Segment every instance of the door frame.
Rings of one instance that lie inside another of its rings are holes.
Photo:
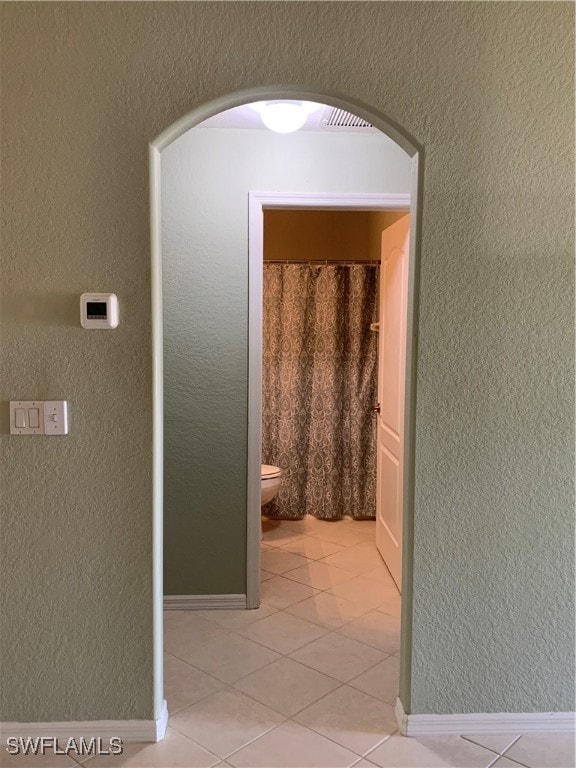
[[[351,112],[366,120],[396,143],[411,159],[412,180],[411,184],[410,267],[408,304],[406,391],[406,436],[405,465],[406,477],[404,502],[403,591],[401,637],[402,649],[410,650],[412,631],[413,510],[414,506],[414,450],[416,375],[420,244],[424,182],[424,147],[409,132],[390,117],[358,99],[327,89],[317,89],[302,85],[274,84],[235,90],[197,105],[162,131],[149,144],[150,241],[151,262],[152,433],[152,552],[153,696],[154,718],[159,718],[163,710],[164,685],[163,680],[163,331],[162,308],[162,251],[161,226],[162,152],[185,133],[208,118],[228,109],[256,101],[272,99],[295,99],[319,102]],[[410,713],[411,697],[411,653],[403,654],[400,677],[400,697],[404,712]]]
[[[315,210],[383,212],[392,211],[406,211],[411,214],[411,194],[320,193],[267,192],[249,192],[248,209],[249,218],[248,233],[248,432],[247,459],[247,554],[246,607],[250,610],[260,605],[260,562],[261,516],[260,492],[261,476],[261,420],[262,398],[262,353],[264,226],[264,210]],[[409,318],[413,306],[409,303],[407,309]],[[404,486],[408,481],[408,473],[404,474]],[[410,353],[410,343],[406,351],[407,361]],[[413,271],[409,266],[409,285]],[[409,298],[412,293],[409,287]],[[404,380],[408,382],[408,374]]]

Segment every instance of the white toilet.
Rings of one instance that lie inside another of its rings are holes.
[[[282,470],[278,467],[271,465],[262,464],[261,467],[261,506],[272,500],[276,496],[281,484],[281,480]]]

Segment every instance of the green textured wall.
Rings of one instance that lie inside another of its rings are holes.
[[[3,258],[2,398],[65,397],[71,402],[72,432],[67,438],[19,438],[7,436],[6,405],[2,412],[2,720],[49,720],[152,717],[150,332],[147,143],[189,110],[220,95],[261,84],[297,84],[319,92],[334,91],[369,104],[405,128],[425,149],[419,317],[414,532],[414,595],[411,712],[522,711],[567,710],[573,708],[573,312],[573,6],[569,3],[340,2],[336,3],[6,3],[2,5],[1,55]],[[83,333],[76,322],[77,295],[85,290],[115,290],[121,301],[122,326],[109,334]]]
[[[382,133],[368,135],[302,132],[287,136],[259,130],[191,129],[162,153],[162,202],[164,345],[165,459],[164,508],[165,517],[164,578],[165,594],[246,594],[246,516],[248,191],[392,193],[410,193],[411,161],[407,154]]]

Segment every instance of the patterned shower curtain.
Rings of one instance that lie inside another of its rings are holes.
[[[377,334],[370,330],[370,323],[377,319],[378,265],[345,265],[271,264],[264,264],[262,462],[280,467],[284,470],[281,488],[276,498],[263,508],[264,513],[274,518],[299,518],[309,514],[325,519],[340,519],[346,515],[359,519],[374,517],[376,468],[375,434],[376,423],[370,407],[376,402],[377,382]]]

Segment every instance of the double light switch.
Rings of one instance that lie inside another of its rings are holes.
[[[30,434],[63,435],[68,434],[68,414],[66,401],[10,401],[10,434]]]

